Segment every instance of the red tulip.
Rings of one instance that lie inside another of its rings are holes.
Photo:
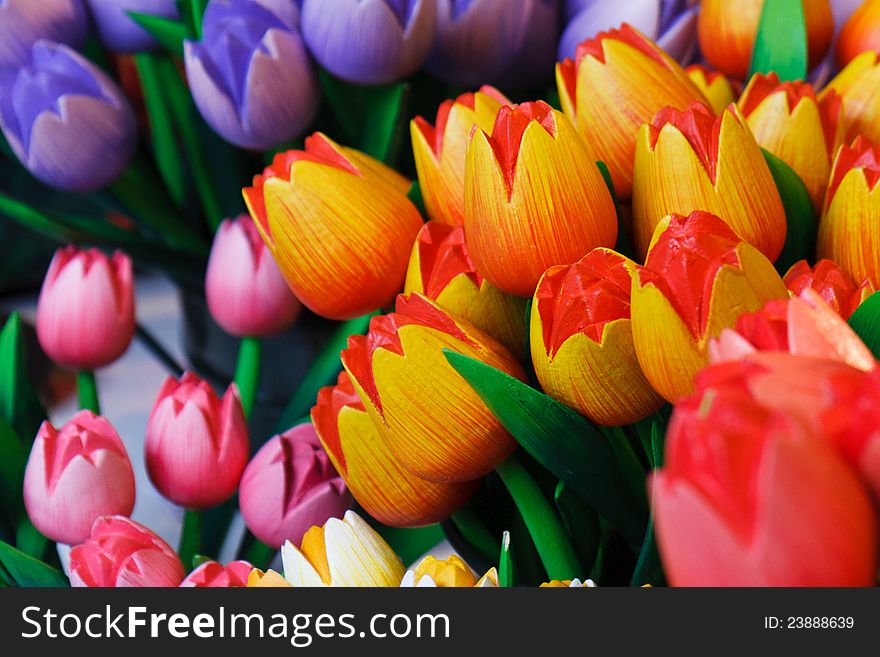
[[[246,587],[249,576],[254,567],[247,561],[233,561],[225,566],[215,561],[206,561],[195,569],[181,582],[180,587],[205,588],[235,588]]]
[[[806,287],[816,291],[823,300],[844,319],[848,318],[863,301],[875,291],[869,279],[865,279],[858,285],[833,261],[825,259],[818,261],[812,269],[806,260],[797,261],[784,276],[784,282],[791,293],[799,296]]]

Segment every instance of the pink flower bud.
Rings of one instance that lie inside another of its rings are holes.
[[[222,222],[215,236],[207,269],[205,287],[208,306],[212,316],[227,333],[239,336],[265,336],[277,333],[291,325],[301,311],[301,305],[289,288],[251,218],[243,214],[233,219]]]
[[[181,582],[180,587],[223,588],[246,587],[248,578],[253,567],[248,561],[233,561],[225,566],[215,561],[207,561],[196,568]]]
[[[35,439],[25,471],[24,484],[24,502],[31,521],[38,530],[52,540],[71,545],[80,543],[86,540],[96,519],[102,516],[115,514],[126,516],[132,512],[135,500],[135,482],[132,467],[126,450],[117,433],[107,420],[87,410],[79,412],[58,431],[49,421],[43,422]]]
[[[183,579],[185,572],[180,559],[171,547],[152,531],[132,520],[119,516],[105,516],[95,521],[89,539],[72,549],[69,556],[69,574],[71,585],[75,587],[177,587]]]
[[[249,454],[248,430],[237,388],[234,384],[229,386],[221,401],[207,382],[191,373],[185,373],[180,380],[168,377],[161,388],[147,423],[145,442],[146,464],[151,481],[165,497],[182,506],[194,509],[208,508],[224,501],[235,493]]]
[[[49,357],[60,365],[74,369],[93,369],[111,363],[125,352],[133,336],[135,328],[134,292],[131,259],[117,250],[111,258],[97,249],[78,250],[75,246],[69,245],[56,251],[43,283],[37,306],[37,333],[40,344]]]
[[[269,440],[257,453],[248,465],[242,478],[239,494],[241,512],[247,526],[258,539],[277,549],[287,540],[299,546],[305,532],[312,526],[321,526],[331,517],[341,517],[351,505],[352,499],[342,479],[334,469],[311,423],[302,423]]]

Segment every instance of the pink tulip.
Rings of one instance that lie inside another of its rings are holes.
[[[223,220],[215,236],[207,269],[205,285],[208,306],[212,316],[225,331],[236,336],[265,336],[277,333],[290,326],[300,313],[301,305],[289,288],[251,218],[243,214],[232,220]]]
[[[111,363],[125,352],[132,339],[135,328],[135,307],[131,258],[118,251],[109,257],[97,249],[80,250],[70,245],[56,251],[43,283],[37,306],[37,333],[40,344],[52,360],[65,367],[83,370],[92,369]]]
[[[92,528],[90,538],[72,549],[69,556],[69,574],[71,585],[75,587],[177,587],[183,579],[185,572],[179,557],[169,545],[149,529],[127,518],[119,516],[107,516],[97,519]]]
[[[239,494],[241,512],[247,526],[258,539],[270,546],[278,548],[287,540],[298,546],[306,530],[313,526],[322,526],[330,517],[341,517],[351,505],[352,499],[342,479],[334,469],[311,423],[302,423],[269,440],[257,453],[248,465],[242,478]]]
[[[225,566],[215,561],[208,561],[195,568],[181,583],[179,587],[217,588],[229,588],[246,587],[249,574],[253,570],[253,566],[247,561],[237,561],[231,562]]]
[[[58,431],[49,421],[43,422],[33,444],[24,477],[24,503],[31,521],[38,530],[52,540],[67,544],[77,544],[86,540],[96,519],[105,515],[128,515],[132,512],[135,500],[135,482],[132,467],[125,448],[117,433],[107,420],[87,410],[81,410]]]
[[[207,508],[223,502],[235,493],[249,454],[248,430],[237,388],[233,383],[220,400],[207,382],[191,373],[185,373],[179,381],[169,376],[160,390],[148,420],[145,441],[146,463],[151,481],[165,497],[182,506],[193,509]]]

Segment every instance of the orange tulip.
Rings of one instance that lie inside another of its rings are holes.
[[[790,292],[794,295],[799,295],[806,289],[813,289],[835,311],[844,319],[848,318],[863,301],[875,291],[869,279],[865,279],[858,285],[832,260],[821,259],[811,268],[806,260],[797,261],[788,271],[783,279]]]
[[[876,146],[860,136],[849,146],[841,145],[834,163],[824,205],[824,212],[819,225],[817,252],[820,257],[834,260],[854,281],[869,279],[875,288],[880,282],[880,199],[880,146]]]
[[[823,91],[822,96],[833,91],[840,95],[843,100],[843,117],[845,136],[845,142],[849,143],[857,137],[862,136],[874,142],[880,142],[880,76],[880,51],[867,51],[855,57],[835,78],[831,80]]]
[[[851,15],[840,31],[836,44],[836,58],[838,66],[844,67],[858,55],[866,51],[880,51],[880,0],[865,0]]]
[[[293,150],[278,154],[262,175],[255,176],[252,187],[243,189],[245,202],[263,238],[292,290],[303,303],[319,315],[334,319],[347,319],[375,310],[391,302],[403,284],[409,251],[422,222],[419,212],[406,197],[408,182],[388,167],[362,153],[342,147],[319,132],[306,140],[305,150]]]
[[[716,114],[721,114],[725,108],[735,101],[739,92],[725,75],[699,64],[692,64],[685,69],[688,76],[700,90],[709,102],[710,106]]]
[[[694,212],[688,217],[674,215],[664,218],[658,227],[644,267],[634,271],[631,304],[631,320],[634,346],[642,370],[656,391],[668,400],[673,401],[692,392],[694,374],[708,362],[708,341],[726,328],[732,327],[741,313],[760,309],[769,299],[788,297],[786,287],[768,259],[748,243],[740,240],[727,225],[716,216],[703,212]]]
[[[753,53],[764,0],[702,0],[698,21],[698,39],[701,51],[707,61],[715,68],[736,79],[743,79],[747,76]],[[831,44],[834,26],[829,0],[802,0],[807,33],[807,40],[810,69],[820,62]]]
[[[635,158],[633,208],[634,239],[637,253],[644,257],[658,221],[670,213],[687,214],[695,210],[710,212],[721,218],[742,238],[756,247],[772,261],[780,254],[786,237],[786,216],[776,185],[759,147],[736,106],[732,105],[716,118],[704,104],[695,104],[683,112],[670,108],[661,109],[650,124],[643,125],[639,132]]]
[[[562,107],[583,138],[593,149],[597,158],[607,165],[618,197],[625,201],[632,193],[633,158],[636,129],[666,105],[683,108],[695,101],[707,102],[705,97],[680,66],[652,41],[627,23],[619,29],[603,32],[579,45],[574,60],[568,59],[556,65],[556,81]]]
[[[465,179],[465,227],[471,255],[478,271],[503,292],[530,297],[541,275],[549,266],[573,263],[596,246],[614,246],[617,234],[617,219],[613,199],[592,156],[566,117],[542,101],[504,106],[498,113],[491,135],[482,130],[475,131],[468,149]]]
[[[396,312],[372,318],[367,336],[350,336],[347,349],[341,353],[342,362],[379,435],[403,467],[415,475],[435,482],[463,482],[483,476],[505,460],[515,447],[515,442],[474,391],[446,360],[442,349],[449,349],[481,361],[520,379],[526,377],[517,360],[501,345],[469,324],[455,318],[421,295],[398,296]]]
[[[462,94],[454,100],[445,100],[438,109],[434,127],[420,116],[411,121],[410,127],[413,150],[423,201],[431,219],[448,224],[464,224],[464,181],[467,148],[473,126],[490,133],[499,109],[510,102],[505,96],[491,86],[482,86],[478,92]]]
[[[500,291],[477,272],[470,257],[463,227],[450,226],[431,220],[421,230],[412,251],[404,289],[405,294],[416,292],[429,298],[455,317],[465,320],[500,342],[514,355],[523,354],[526,324],[524,300]]]
[[[597,248],[573,265],[552,267],[542,277],[534,297],[531,312],[531,352],[536,374],[544,391],[601,425],[623,425],[641,419],[659,408],[662,402],[643,374],[635,353],[630,321],[631,261],[611,250]]]
[[[841,120],[841,98],[832,91],[818,99],[811,84],[799,81],[781,83],[775,72],[768,75],[756,74],[748,84],[738,104],[758,144],[781,159],[795,171],[804,183],[809,193],[815,209],[820,210],[834,155],[843,138],[843,124]]]
[[[333,465],[345,481],[348,489],[363,508],[372,516],[384,524],[399,527],[410,527],[431,524],[445,520],[470,497],[477,485],[477,481],[458,484],[447,484],[431,482],[416,476],[401,467],[366,411],[346,372],[341,372],[336,385],[324,387],[319,391],[316,404],[311,411],[313,425]]]

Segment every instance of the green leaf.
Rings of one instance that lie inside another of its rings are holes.
[[[497,548],[497,539],[487,527],[483,521],[470,505],[466,505],[453,513],[450,519],[455,528],[463,539],[482,557],[487,561],[494,562]]]
[[[499,580],[499,587],[509,588],[513,586],[514,582],[514,561],[512,551],[511,537],[509,531],[504,531],[502,537],[500,554],[499,559],[499,568],[498,572]]]
[[[880,359],[880,292],[875,292],[861,303],[857,309],[853,312],[848,321],[850,326],[871,350],[876,358]]]
[[[763,73],[776,72],[781,81],[802,80],[806,78],[808,70],[807,32],[802,0],[775,0],[764,2],[753,51],[749,77],[759,72]]]
[[[554,493],[554,500],[565,530],[576,550],[581,563],[588,569],[578,575],[581,580],[589,573],[598,553],[599,544],[601,536],[601,529],[598,517],[595,512],[584,503],[564,482],[560,481],[557,486]]]
[[[208,0],[190,0],[191,11],[190,11],[193,31],[197,39],[201,39],[202,33],[202,23],[204,13],[208,4]]]
[[[12,581],[13,585],[21,587],[69,587],[68,578],[59,570],[18,550],[4,542],[0,541],[0,564],[8,574]]]
[[[818,225],[811,199],[805,186],[797,174],[782,160],[768,151],[762,149],[764,157],[779,192],[785,212],[787,225],[786,240],[782,251],[775,264],[778,271],[784,275],[797,260],[805,259],[812,261],[816,245]]]
[[[407,196],[412,203],[416,206],[423,218],[427,218],[427,211],[425,207],[423,198],[418,180],[412,181],[412,183],[407,193]]]
[[[308,414],[317,396],[318,391],[324,386],[333,384],[342,368],[339,356],[341,351],[346,348],[349,336],[366,332],[371,318],[377,313],[373,313],[342,322],[323,347],[312,363],[284,410],[276,425],[276,429],[280,432],[287,430],[298,420]]]
[[[181,21],[174,19],[133,11],[126,11],[128,15],[145,30],[151,34],[162,46],[179,57],[183,57],[183,41],[189,36],[187,28]],[[150,95],[145,94],[147,101]]]
[[[27,456],[22,443],[9,423],[4,419],[0,418],[0,507],[9,527],[15,527],[23,511],[22,502],[22,485]]]
[[[403,83],[385,87],[378,87],[371,89],[364,112],[365,126],[359,145],[360,149],[373,157],[390,165],[395,165],[398,155],[403,129],[406,123],[406,110],[409,93],[409,86]]]
[[[31,522],[26,513],[22,513],[16,529],[16,547],[21,551],[37,559],[42,559],[50,543],[49,539],[39,532]]]
[[[625,477],[606,438],[587,420],[559,402],[512,377],[486,364],[445,348],[446,358],[457,372],[468,382],[499,420],[525,450],[559,479],[563,481],[591,507],[617,527],[632,547],[636,549],[641,545],[647,520],[647,511],[629,486]]]
[[[631,586],[641,586],[645,584],[656,586],[665,584],[665,579],[655,537],[654,526],[654,517],[652,512],[643,544],[638,558],[631,582]],[[651,459],[655,468],[661,468],[664,460],[665,434],[658,419],[652,422],[650,443],[651,449]]]
[[[27,375],[25,367],[26,360],[21,335],[21,318],[18,312],[13,311],[0,334],[0,415],[11,427],[21,440],[22,449],[27,453],[41,423],[46,417],[46,412],[39,400],[36,390]]]

